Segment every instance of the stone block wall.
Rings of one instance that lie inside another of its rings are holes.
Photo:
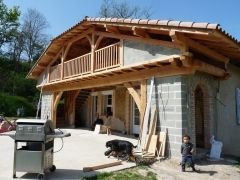
[[[44,92],[42,93],[41,108],[41,119],[51,119],[52,104],[53,98],[53,94],[49,92]]]
[[[156,106],[157,112],[157,131],[163,131],[168,132],[167,140],[166,153],[168,157],[180,157],[180,149],[182,141],[182,135],[186,133],[187,123],[187,113],[186,109],[187,105],[186,93],[187,89],[186,83],[184,78],[180,76],[172,76],[174,77],[155,78],[155,86],[152,97],[151,109],[154,109],[154,106]],[[148,80],[148,96],[150,89],[150,80]]]

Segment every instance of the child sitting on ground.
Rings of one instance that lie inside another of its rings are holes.
[[[190,141],[190,136],[188,135],[184,135],[183,138],[183,144],[181,146],[182,162],[181,160],[182,172],[185,172],[185,167],[187,162],[190,162],[190,165],[193,171],[197,171],[196,170],[194,166],[194,163],[192,158],[192,154],[194,150],[193,148],[193,144]]]

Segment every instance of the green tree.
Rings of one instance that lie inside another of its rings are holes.
[[[19,25],[19,22],[20,12],[18,7],[14,7],[10,9],[8,9],[6,5],[3,2],[3,0],[0,0],[0,50],[4,44],[10,42],[14,37],[16,32]]]

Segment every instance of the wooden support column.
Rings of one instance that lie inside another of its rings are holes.
[[[57,113],[56,115],[57,109],[57,107],[63,93],[63,91],[59,91],[61,92],[55,92],[53,95],[52,107],[52,111],[51,115],[52,117],[51,118],[55,127],[56,127],[56,120],[57,116],[56,118]]]
[[[130,124],[131,123],[130,120],[131,119],[130,116],[130,96],[128,91],[126,91],[125,100],[125,122],[124,122],[127,133],[129,135],[131,131],[130,128],[131,127]]]
[[[76,90],[74,91],[70,91],[65,94],[67,94],[65,98],[65,119],[67,119],[68,123],[68,124],[70,127],[74,127],[75,121],[75,101],[78,96],[80,92],[80,90]]]

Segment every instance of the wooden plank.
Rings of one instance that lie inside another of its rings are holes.
[[[141,109],[139,109],[140,111],[140,130],[142,131],[143,122],[145,109],[146,108],[147,100],[147,80],[142,80],[141,83],[140,87],[141,89],[141,94],[140,92],[141,98]]]
[[[151,142],[151,138],[153,134],[154,136],[156,132],[156,127],[157,119],[156,114],[157,116],[156,111],[156,105],[153,110],[153,114],[152,112],[151,116],[149,130],[148,135],[146,139],[146,145],[145,143],[144,149],[148,150],[149,146]]]
[[[83,167],[83,172],[88,172],[100,169],[102,169],[110,167],[117,166],[122,164],[122,161],[114,161],[116,162],[111,162],[99,164],[95,164],[97,165]]]
[[[158,136],[159,135],[152,135],[151,137],[149,146],[147,150],[148,153],[153,153],[155,156],[157,146]]]
[[[141,136],[141,149],[144,149],[146,141],[147,131],[148,127],[148,123],[150,111],[151,105],[152,97],[154,82],[154,77],[151,78],[150,88],[149,95],[148,97],[146,109],[144,117],[143,126]]]
[[[161,132],[159,133],[158,144],[158,157],[165,157],[165,153],[166,141],[166,132]]]

